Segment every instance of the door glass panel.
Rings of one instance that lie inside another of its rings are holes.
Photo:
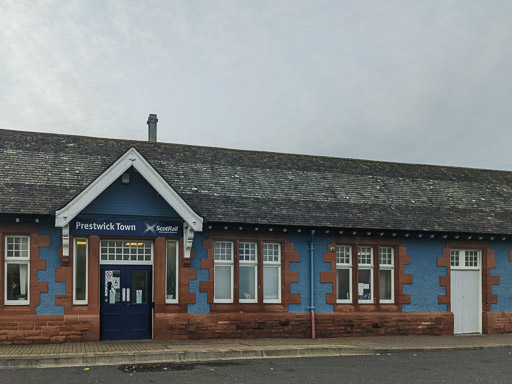
[[[131,298],[132,304],[147,304],[147,272],[143,270],[132,270],[132,283]]]
[[[119,303],[121,300],[121,287],[120,270],[105,270],[104,298],[104,302],[111,304]]]

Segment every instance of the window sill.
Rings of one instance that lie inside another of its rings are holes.
[[[28,300],[24,300],[22,301],[5,301],[5,306],[26,306],[30,305],[29,301]]]
[[[212,303],[210,307],[211,312],[222,313],[253,313],[262,312],[277,313],[288,312],[287,304],[279,303],[249,303],[251,304],[243,303]]]
[[[393,303],[379,303],[381,304],[369,303],[358,304],[348,303],[336,303],[333,307],[334,312],[354,313],[361,312],[402,312],[400,305]]]

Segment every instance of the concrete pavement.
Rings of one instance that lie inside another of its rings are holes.
[[[11,368],[88,366],[172,362],[187,362],[244,359],[363,355],[411,351],[476,349],[506,347],[512,347],[512,334],[499,334],[495,335],[423,336],[350,337],[331,339],[250,339],[179,341],[156,341],[152,340],[134,341],[112,341],[85,343],[24,345],[0,345],[0,369]]]

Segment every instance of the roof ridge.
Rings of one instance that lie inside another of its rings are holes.
[[[440,170],[444,169],[448,170],[494,172],[508,174],[512,174],[512,170],[503,170],[487,168],[468,167],[452,165],[437,165],[433,164],[379,160],[345,157],[311,154],[258,150],[222,147],[192,144],[161,142],[149,142],[145,140],[103,137],[63,133],[15,130],[0,128],[0,132],[20,134],[50,136],[66,138],[87,139],[128,143],[134,145],[140,144],[147,145],[170,146],[188,148],[195,148],[217,150],[231,152],[281,156],[286,157],[294,157],[308,159],[338,160],[343,161],[349,161],[362,163],[366,163],[370,165],[402,166],[419,167],[426,167]]]

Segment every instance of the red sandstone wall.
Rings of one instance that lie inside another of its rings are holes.
[[[244,313],[212,314],[188,314],[156,315],[155,340],[179,339],[232,338],[267,338],[271,337],[294,338],[311,338],[311,320],[309,314],[298,314]],[[321,338],[355,336],[412,335],[453,335],[453,313],[379,313],[365,312],[363,313],[332,313],[316,314],[316,336]]]
[[[483,325],[484,333],[490,334],[501,333],[508,333],[512,332],[512,312],[487,312],[483,314]]]
[[[96,328],[99,323],[99,319],[97,315],[86,315],[66,316],[38,316],[32,315],[28,316],[18,317],[0,315],[0,345],[4,344],[30,344],[53,343],[95,341],[99,332]]]

